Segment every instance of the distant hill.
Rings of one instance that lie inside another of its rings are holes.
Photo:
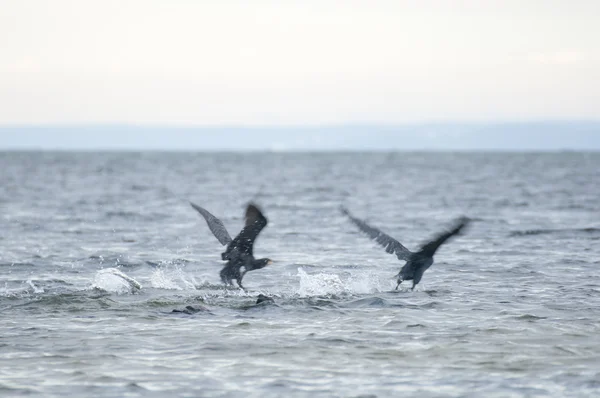
[[[393,126],[365,125],[274,127],[193,127],[117,125],[15,126],[0,126],[0,149],[42,150],[187,150],[191,151],[244,150],[306,151],[317,150],[475,150],[514,151],[600,150],[600,122],[573,121],[569,122],[452,123],[430,123]]]

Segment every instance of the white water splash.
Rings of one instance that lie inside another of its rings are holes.
[[[347,282],[352,293],[361,294],[367,294],[380,292],[385,290],[389,290],[392,285],[388,278],[383,277],[386,282],[382,288],[381,275],[368,272],[360,272],[355,275],[353,275],[349,278]]]
[[[363,273],[353,274],[345,278],[340,277],[340,275],[327,273],[309,274],[305,272],[302,268],[298,268],[298,276],[300,280],[299,288],[297,294],[303,297],[312,296],[317,296],[336,295],[345,293],[352,294],[366,294],[378,292],[382,290],[379,278],[375,275],[368,273]]]
[[[31,279],[29,279],[28,281],[27,279],[27,284],[32,288],[34,293],[44,293],[44,289],[35,285]]]
[[[165,269],[161,268],[155,270],[150,277],[151,284],[154,288],[174,290],[196,289],[197,281],[192,277],[187,275],[182,269],[177,267]]]
[[[142,288],[141,284],[132,278],[115,268],[107,268],[101,270],[96,273],[92,287],[114,293],[119,294],[128,294],[136,292]]]
[[[183,290],[183,288],[177,284],[172,275],[168,274],[162,269],[156,269],[152,274],[150,278],[150,282],[152,287],[161,289],[176,290]]]
[[[302,268],[298,268],[298,276],[300,279],[300,285],[297,294],[303,297],[310,296],[335,295],[345,292],[345,286],[338,275],[322,273],[311,275],[307,274]]]

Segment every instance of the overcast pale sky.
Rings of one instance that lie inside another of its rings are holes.
[[[118,123],[194,125],[260,125],[279,124],[396,123],[438,120],[483,121],[545,119],[598,119],[600,108],[600,1],[596,0],[414,0],[316,0],[294,1],[270,0],[233,0],[211,1],[189,0],[0,0],[0,124],[91,123]]]

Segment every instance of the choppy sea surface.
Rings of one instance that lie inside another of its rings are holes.
[[[553,153],[101,153],[0,152],[0,396],[191,397],[549,397],[600,397],[600,153]],[[270,222],[255,243],[255,255],[275,260],[268,268],[248,273],[244,279],[247,292],[220,284],[221,246],[188,202],[193,201],[221,218],[233,236],[242,228],[244,207],[251,199],[260,205]],[[464,214],[474,219],[467,231],[440,248],[431,267],[413,292],[409,282],[396,292],[393,278],[403,263],[364,236],[338,211],[340,203],[413,250]],[[274,298],[274,303],[255,304],[259,293]],[[184,311],[188,305],[201,311]]]

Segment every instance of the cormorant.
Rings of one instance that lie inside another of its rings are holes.
[[[340,209],[358,228],[379,244],[384,247],[387,253],[396,254],[397,258],[406,262],[397,275],[397,282],[396,291],[403,280],[412,280],[413,284],[411,290],[419,283],[424,273],[434,262],[433,257],[437,249],[447,240],[453,236],[458,234],[470,221],[467,217],[460,217],[455,223],[453,228],[440,234],[433,240],[421,246],[419,252],[411,252],[398,241],[378,229],[371,226],[363,221],[352,216],[348,210],[342,206]]]
[[[242,279],[247,272],[263,268],[273,262],[269,258],[255,259],[253,255],[253,245],[255,240],[260,232],[267,224],[267,220],[256,205],[251,203],[247,206],[245,217],[245,225],[235,239],[231,238],[224,225],[221,221],[206,210],[199,206],[190,202],[191,206],[203,216],[207,223],[210,230],[222,245],[227,246],[225,252],[221,253],[222,260],[227,260],[227,263],[220,273],[221,280],[226,284],[231,285],[234,278],[240,288],[245,289],[242,284]]]

